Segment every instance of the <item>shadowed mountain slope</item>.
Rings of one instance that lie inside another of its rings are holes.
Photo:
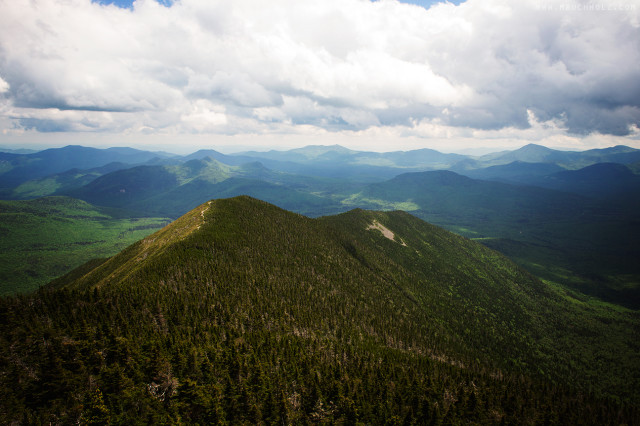
[[[328,211],[334,211],[337,203],[310,193],[312,189],[318,191],[326,187],[333,188],[331,181],[296,176],[270,170],[257,162],[234,166],[223,164],[207,156],[203,159],[193,159],[181,164],[171,165],[139,166],[107,174],[96,179],[83,187],[67,192],[72,196],[102,206],[123,208],[140,214],[169,216],[176,218],[212,198],[226,198],[246,194],[275,203],[284,208],[318,216]]]
[[[519,161],[514,161],[512,163],[471,170],[462,170],[459,173],[465,176],[476,179],[501,181],[505,182],[520,183],[528,184],[533,179],[543,176],[545,176],[565,170],[558,165],[547,163],[531,163]]]
[[[131,167],[132,166],[122,163],[110,163],[104,166],[85,170],[77,169],[71,169],[67,171],[55,174],[38,179],[29,180],[19,185],[11,191],[5,191],[6,198],[11,199],[28,199],[47,196],[64,194],[88,184],[97,178],[106,174]]]
[[[637,201],[637,196],[640,192],[640,176],[636,175],[625,165],[614,163],[599,163],[578,170],[564,171],[530,180],[530,184],[557,190],[564,191],[597,198],[612,198],[616,197],[631,198]]]
[[[637,241],[640,231],[637,213],[633,208],[634,197],[628,197],[624,203],[597,202],[589,197],[539,187],[510,185],[505,183],[475,180],[449,171],[432,171],[417,173],[407,173],[385,182],[373,184],[359,190],[343,201],[347,205],[376,209],[404,209],[423,219],[471,238],[475,238],[507,255],[537,275],[576,288],[585,293],[634,308],[640,307],[640,294]],[[584,188],[589,186],[581,183],[581,175],[592,176],[591,170],[616,168],[625,166],[604,164],[577,171],[561,172],[560,176],[569,176]],[[632,182],[637,177],[627,172]]]
[[[584,209],[586,202],[584,198],[533,187],[519,187],[498,182],[491,182],[471,179],[450,171],[427,171],[429,172],[406,173],[384,182],[372,184],[364,188],[345,202],[349,204],[355,204],[369,208],[384,208],[389,206],[412,210],[423,219],[442,224],[455,224],[462,227],[468,225],[481,226],[475,231],[488,232],[495,226],[513,226],[518,221],[523,224],[537,220],[547,220],[555,218],[580,215]]]

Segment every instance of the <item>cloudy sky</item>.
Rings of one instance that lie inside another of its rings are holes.
[[[623,144],[640,148],[640,0],[472,0],[443,3],[432,0],[269,0],[103,0],[0,0],[0,146],[60,146],[68,144],[155,147],[184,153],[206,145],[229,151],[251,148],[277,148],[338,143],[352,148],[384,151],[429,147],[448,152],[479,148],[515,148],[530,143],[575,150]]]

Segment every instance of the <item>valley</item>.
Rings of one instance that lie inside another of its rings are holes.
[[[134,242],[166,225],[170,219],[145,217],[139,218],[132,218],[117,211],[93,206],[85,202],[65,197],[47,197],[26,201],[0,201],[0,266],[0,296],[32,291],[58,277],[92,259],[110,257]]]

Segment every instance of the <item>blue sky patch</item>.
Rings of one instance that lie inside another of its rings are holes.
[[[92,0],[93,3],[97,3],[105,5],[109,5],[113,4],[121,8],[132,8],[134,0]],[[168,7],[172,6],[173,0],[155,0],[160,4]]]
[[[134,0],[91,0],[95,3],[106,5],[112,4],[117,6],[121,8],[131,8]],[[445,1],[437,0],[398,0],[402,3],[412,4],[421,6],[427,8],[439,3],[443,3]],[[159,3],[168,7],[173,3],[173,0],[155,0]],[[449,2],[457,5],[464,2],[464,0],[449,0]]]

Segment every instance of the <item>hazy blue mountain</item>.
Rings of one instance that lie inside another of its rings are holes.
[[[21,184],[7,194],[5,198],[18,199],[27,199],[62,194],[81,187],[89,183],[99,177],[112,172],[131,167],[131,165],[118,162],[114,162],[101,167],[86,170],[74,169],[42,178],[28,181]]]
[[[83,187],[66,192],[68,195],[102,206],[125,208],[135,205],[144,204],[144,200],[165,193],[196,179],[212,183],[218,182],[229,177],[229,167],[209,158],[202,160],[192,160],[176,165],[169,165],[137,166],[107,174],[96,179]]]
[[[286,173],[310,175],[319,175],[323,176],[333,174],[321,167],[316,169],[309,168],[308,165],[284,160],[273,159],[268,156],[259,156],[263,153],[255,152],[240,154],[233,154],[229,155],[220,153],[214,150],[201,150],[184,157],[185,160],[196,159],[203,159],[209,157],[228,165],[235,166],[241,166],[248,163],[260,163],[272,170]]]
[[[458,154],[442,153],[436,150],[426,149],[411,150],[409,151],[399,151],[379,154],[384,158],[391,160],[396,165],[400,167],[421,167],[426,166],[436,168],[445,168],[464,160],[467,156]]]
[[[23,154],[19,154],[6,152],[0,152],[0,172],[4,173],[12,168],[15,163],[18,163],[19,160],[27,158]]]
[[[131,168],[118,171],[99,177],[81,188],[69,191],[65,194],[99,206],[123,208],[138,201],[167,191],[179,185],[178,177],[164,166],[137,166]]]
[[[283,151],[272,150],[264,152],[250,151],[239,154],[226,155],[211,151],[201,151],[185,158],[200,158],[209,155],[227,164],[236,165],[258,160],[271,169],[296,174],[352,179],[362,182],[373,182],[391,178],[405,172],[436,170],[451,170],[479,178],[497,180],[503,180],[502,173],[515,181],[526,181],[528,177],[552,173],[565,169],[577,169],[600,162],[611,162],[626,164],[640,160],[640,151],[626,146],[590,150],[581,152],[555,150],[534,144],[530,144],[516,150],[499,152],[476,157],[457,154],[447,154],[429,149],[423,149],[380,153],[351,150],[338,145],[324,146],[317,145]],[[532,163],[555,165],[546,169],[541,166],[535,171],[531,166],[518,177],[517,164]],[[515,162],[511,170],[494,169],[476,173],[471,171],[496,166],[508,165]]]
[[[77,146],[67,146],[62,148],[47,149],[33,154],[16,155],[4,154],[0,155],[0,189],[13,188],[26,181],[40,178],[74,169],[90,169],[103,166],[115,162],[119,162],[127,164],[139,164],[163,156],[162,154],[129,148],[117,148],[100,149]]]
[[[640,161],[638,161],[631,163],[627,164],[627,167],[635,174],[640,174]]]
[[[637,180],[633,175],[636,166],[640,160],[640,150],[624,146],[590,150],[579,152],[559,151],[536,145],[530,144],[518,150],[486,155],[476,159],[464,160],[454,166],[452,170],[472,178],[538,186],[563,191],[598,197],[617,195],[623,195],[625,191],[636,191]],[[486,166],[493,163],[501,164],[491,166]],[[514,160],[505,164],[501,163]]]
[[[12,189],[28,180],[35,180],[76,169],[85,170],[101,167],[113,161],[131,165],[176,165],[194,159],[203,159],[209,157],[228,165],[237,166],[253,162],[261,162],[267,169],[291,174],[330,178],[348,179],[353,181],[370,183],[386,180],[404,172],[449,169],[479,178],[500,180],[525,181],[531,176],[537,176],[543,173],[542,169],[534,171],[521,163],[535,163],[554,164],[563,168],[576,169],[600,162],[611,162],[626,164],[640,161],[640,151],[623,146],[579,152],[559,151],[532,144],[516,150],[491,154],[479,157],[473,157],[456,154],[445,154],[434,150],[426,149],[380,153],[351,150],[340,146],[310,146],[286,151],[250,152],[229,155],[213,150],[201,150],[182,157],[160,152],[154,153],[127,148],[98,149],[75,146],[46,150],[31,154],[0,153],[0,189],[6,198]],[[512,170],[491,169],[484,172],[471,171],[499,165],[506,165],[514,162],[528,168],[519,176],[515,164]]]
[[[536,144],[528,144],[518,149],[510,151],[506,151],[484,155],[478,159],[484,164],[494,163],[495,165],[502,164],[507,164],[516,161],[534,163],[567,163],[574,157],[574,153],[569,151],[561,151],[552,149]]]
[[[248,195],[274,204],[292,211],[310,216],[317,216],[346,210],[340,204],[329,199],[282,185],[268,182],[263,180],[240,177],[231,177],[219,182],[212,182],[201,179],[196,179],[190,182],[172,189],[126,205],[123,207],[149,215],[159,215],[173,217],[177,217],[210,199],[228,198],[243,195]]]
[[[565,170],[564,168],[552,163],[531,163],[520,161],[515,161],[508,164],[468,170],[461,169],[457,173],[476,179],[499,181],[510,183],[522,183],[527,184],[532,183],[534,179],[553,174]]]
[[[396,207],[414,211],[419,215],[433,215],[439,217],[438,223],[456,224],[463,226],[468,223],[480,224],[488,230],[494,225],[499,226],[506,221],[512,223],[517,221],[524,224],[536,219],[579,215],[589,201],[578,196],[570,196],[554,191],[532,187],[519,187],[498,182],[475,180],[450,171],[427,171],[429,172],[405,173],[385,182],[372,184],[352,196],[347,202],[358,204],[366,203],[370,207]]]
[[[583,151],[561,151],[534,144],[529,144],[521,148],[513,151],[507,151],[485,155],[477,158],[475,164],[477,168],[497,165],[508,164],[516,161],[532,163],[549,163],[558,165],[566,169],[579,169],[594,164],[602,162],[611,162],[623,164],[633,163],[640,160],[640,150],[624,146],[618,146],[602,149],[595,149]]]
[[[227,155],[211,149],[203,149],[197,151],[193,153],[182,157],[182,159],[186,161],[193,160],[200,160],[204,159],[209,158],[213,159],[225,164],[230,165],[240,165],[256,161],[254,157],[239,155]]]
[[[251,195],[274,203],[284,208],[311,215],[318,215],[341,210],[339,202],[333,199],[338,192],[352,189],[353,185],[326,179],[296,176],[270,170],[258,162],[249,163],[238,166],[225,165],[209,157],[198,160],[193,159],[176,165],[152,166],[144,165],[116,171],[97,178],[83,187],[68,191],[66,194],[100,206],[124,208],[140,214],[177,217],[203,202],[212,198],[225,198],[238,195]],[[331,193],[325,198],[311,193]]]
[[[0,153],[22,154],[32,154],[38,152],[40,151],[38,150],[21,148],[19,149],[12,149],[8,148],[0,147]]]
[[[272,150],[263,152],[259,151],[250,151],[242,153],[242,155],[273,160],[306,163],[316,161],[325,161],[329,158],[340,156],[350,156],[357,152],[338,145],[325,146],[323,145],[310,145],[305,147],[282,151],[276,150]]]
[[[531,179],[530,183],[547,188],[576,193],[587,196],[605,198],[624,196],[631,196],[640,194],[640,177],[632,172],[629,168],[624,165],[615,163],[598,163],[578,170],[564,171],[541,177],[535,179]]]
[[[628,164],[640,161],[640,150],[626,146],[619,145],[613,147],[583,151],[582,156],[588,159],[593,163],[608,162],[623,164]]]
[[[346,164],[341,162],[322,160],[324,161],[299,162],[276,160],[271,158],[258,156],[259,153],[255,153],[256,156],[241,154],[235,155],[228,155],[217,153],[212,153],[208,150],[204,150],[185,157],[186,159],[211,157],[225,164],[239,166],[249,163],[260,163],[271,170],[284,173],[301,176],[340,179],[347,179],[359,182],[367,182],[367,183],[379,181],[393,177],[403,171],[393,167],[381,167],[368,165]]]
[[[304,176],[310,176],[326,178],[347,179],[359,182],[378,182],[408,171],[416,171],[447,168],[468,157],[456,154],[444,154],[434,150],[426,149],[383,153],[355,151],[338,145],[328,146],[315,145],[284,151],[273,150],[264,152],[252,151],[228,155],[211,150],[202,150],[184,157],[186,159],[203,158],[208,156],[229,165],[239,165],[252,162],[259,162],[271,170]]]
[[[339,179],[347,179],[356,182],[366,183],[379,182],[393,177],[407,170],[395,167],[383,166],[378,166],[366,164],[355,164],[343,163],[336,161],[315,162],[307,164],[295,163],[281,163],[275,164],[266,160],[260,160],[268,167],[273,169],[282,171],[293,174],[319,177]]]
[[[458,173],[463,174],[471,170],[480,169],[488,167],[491,167],[491,165],[484,164],[477,159],[469,157],[459,161],[452,165],[448,170]]]
[[[279,151],[273,150],[266,152],[259,152],[253,151],[244,153],[242,155],[265,159],[317,165],[325,163],[339,164],[345,166],[372,166],[403,169],[410,168],[446,168],[468,157],[457,154],[446,154],[430,149],[422,149],[407,151],[398,151],[381,153],[377,152],[355,151],[338,145],[326,146],[319,146],[315,145],[286,151]]]

